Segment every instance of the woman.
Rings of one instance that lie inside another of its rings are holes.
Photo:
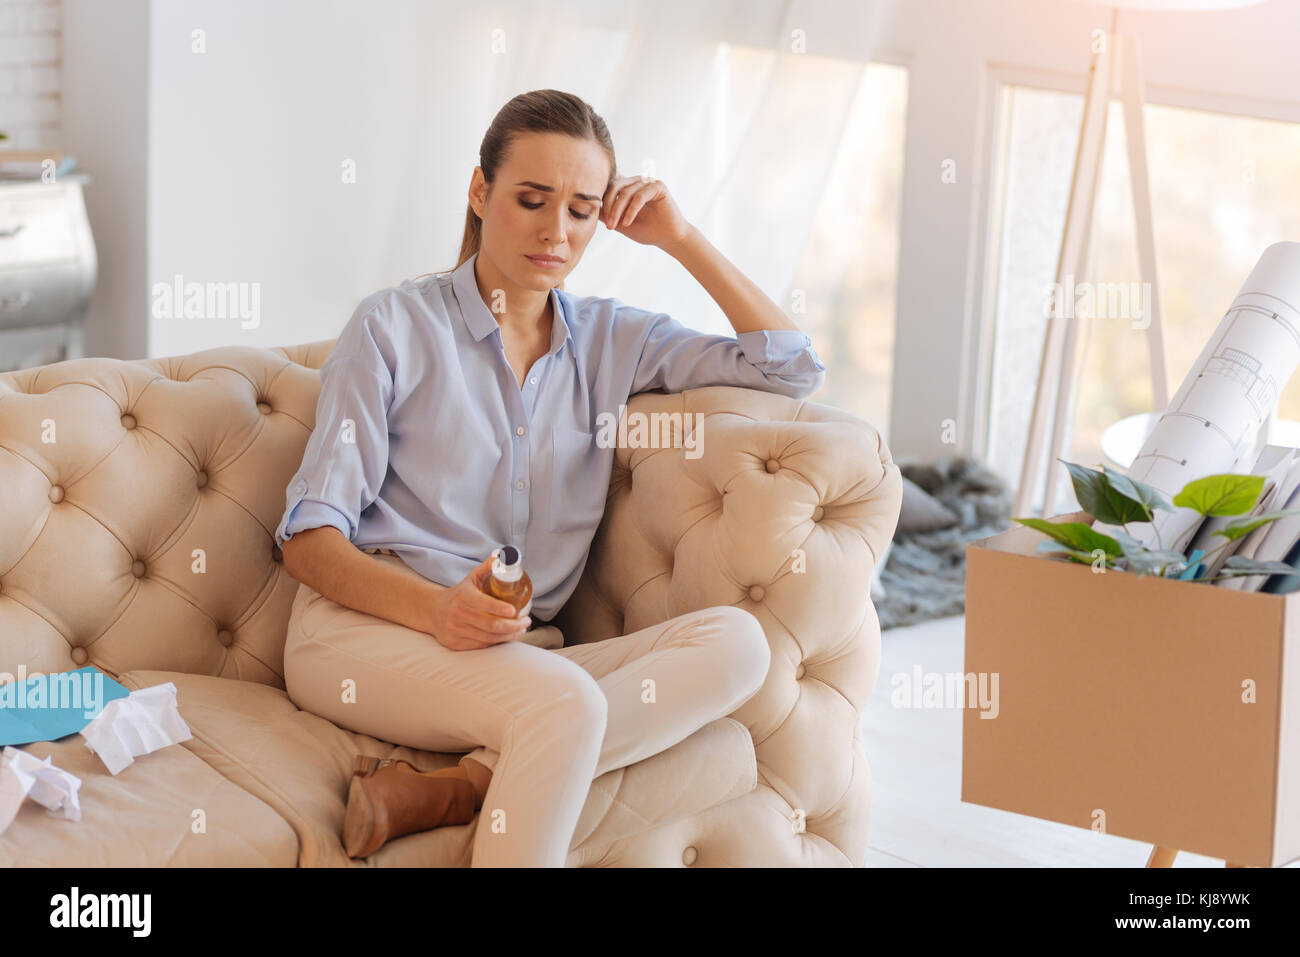
[[[350,856],[365,856],[399,834],[478,818],[473,866],[563,866],[592,779],[660,752],[744,703],[765,681],[770,649],[755,616],[732,605],[702,609],[615,639],[568,647],[550,622],[576,586],[604,508],[614,450],[595,443],[592,423],[637,392],[732,384],[804,398],[820,387],[825,371],[806,336],[683,217],[661,182],[619,175],[607,127],[583,100],[553,89],[517,95],[493,118],[473,174],[460,261],[454,270],[377,292],[362,301],[322,367],[316,422],[275,536],[290,574],[302,583],[295,597],[285,651],[286,690],[297,705],[346,728],[410,748],[468,753],[456,766],[422,774],[406,763],[357,762],[343,834]],[[738,331],[735,338],[694,333],[668,316],[560,291],[600,224],[672,255],[710,292]],[[494,547],[520,545],[534,589],[532,619],[478,590]]]

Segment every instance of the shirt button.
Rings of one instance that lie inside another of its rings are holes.
[[[533,384],[536,384],[538,380],[537,379],[536,377],[531,377],[529,381]]]
[[[518,480],[516,483],[516,488],[520,490],[524,489],[525,483],[523,480]]]
[[[524,427],[520,426],[516,428],[516,433],[521,436],[525,434],[526,430]]]
[[[295,488],[298,493],[305,493],[307,490],[307,484],[304,480],[299,480],[296,484]]]

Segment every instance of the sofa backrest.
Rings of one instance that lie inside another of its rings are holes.
[[[272,536],[285,508],[285,487],[297,469],[315,420],[320,368],[335,339],[279,348],[221,347],[184,356],[130,361],[88,357],[0,375],[0,675],[71,670],[90,663],[113,676],[143,668],[239,678],[283,687],[283,650],[288,616],[298,584],[284,569]],[[577,589],[555,621],[571,645],[620,635],[704,606],[734,603],[755,613],[794,662],[816,662],[832,685],[865,698],[874,679],[879,634],[868,593],[875,560],[891,539],[901,502],[901,475],[874,427],[841,409],[747,389],[714,386],[678,394],[644,393],[628,399],[625,416],[707,420],[709,437],[703,458],[678,449],[617,449],[605,514]],[[865,643],[868,671],[859,671],[860,646],[845,643],[852,634]]]
[[[131,361],[88,357],[0,375],[0,671],[12,675],[64,671],[92,664],[113,676],[140,667],[254,680],[282,688],[284,634],[297,582],[284,571],[272,536],[285,508],[285,487],[297,468],[314,422],[320,367],[333,345],[333,339],[284,348],[222,347],[185,356]]]

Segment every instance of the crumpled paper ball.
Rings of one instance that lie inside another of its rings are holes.
[[[177,690],[173,682],[132,691],[128,696],[111,701],[81,732],[88,748],[100,757],[111,774],[115,775],[133,762],[134,758],[192,738],[191,730],[179,714],[176,698]]]
[[[0,834],[6,829],[15,817],[24,799],[29,797],[46,808],[53,816],[60,816],[72,821],[80,821],[81,815],[78,793],[81,782],[79,778],[53,765],[49,756],[42,760],[27,752],[7,745],[0,755]]]

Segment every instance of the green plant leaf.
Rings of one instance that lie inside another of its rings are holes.
[[[1113,538],[1095,531],[1089,525],[1079,522],[1053,523],[1044,519],[1034,518],[1014,518],[1013,520],[1046,534],[1052,539],[1079,551],[1090,553],[1099,548],[1111,556],[1118,556],[1122,554],[1122,550],[1118,542]]]
[[[1300,508],[1266,512],[1254,517],[1240,520],[1230,523],[1222,529],[1217,530],[1212,534],[1224,536],[1230,542],[1262,526],[1285,516],[1300,514]]]
[[[1082,507],[1097,521],[1112,525],[1121,525],[1131,521],[1150,521],[1152,517],[1151,510],[1146,504],[1125,494],[1114,486],[1111,476],[1103,471],[1092,469],[1059,459],[1069,472],[1077,499]]]
[[[1174,505],[1167,500],[1161,492],[1152,486],[1125,475],[1104,470],[1113,488],[1121,494],[1144,505],[1151,515],[1157,509],[1168,511],[1175,511]]]
[[[1137,572],[1139,576],[1148,575],[1166,576],[1171,568],[1176,569],[1175,574],[1181,573],[1187,566],[1187,559],[1182,553],[1171,550],[1154,550],[1147,547],[1135,538],[1122,530],[1116,530],[1114,537],[1119,544],[1130,569]]]
[[[1289,574],[1300,574],[1300,569],[1286,563],[1278,561],[1261,561],[1241,556],[1231,556],[1226,561],[1218,575]]]
[[[1076,549],[1056,541],[1044,540],[1037,546],[1037,551],[1041,553],[1059,555],[1077,563],[1092,565],[1094,561],[1093,554]],[[1108,567],[1114,559],[1107,554],[1106,559]]]
[[[1190,508],[1203,515],[1212,516],[1239,515],[1249,511],[1257,502],[1266,479],[1261,475],[1247,475],[1232,473],[1211,475],[1188,482],[1173,500],[1174,505]]]

